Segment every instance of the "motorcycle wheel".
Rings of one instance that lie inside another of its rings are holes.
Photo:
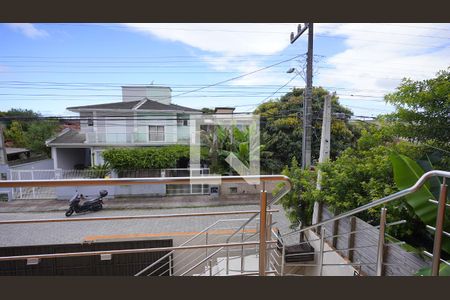
[[[98,211],[102,209],[102,204],[100,204],[96,206],[93,208],[93,211]]]
[[[74,211],[71,207],[70,209],[66,211],[65,216],[68,217],[72,215]]]

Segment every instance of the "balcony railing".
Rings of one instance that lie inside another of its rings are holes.
[[[126,145],[132,144],[147,145],[174,144],[189,144],[190,140],[189,137],[184,136],[180,136],[176,133],[165,133],[164,140],[150,140],[148,133],[118,133],[96,132],[86,132],[86,142],[90,144],[103,144]]]

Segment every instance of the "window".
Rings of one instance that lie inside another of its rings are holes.
[[[94,122],[92,118],[88,118],[87,121],[88,126],[93,126]]]
[[[153,126],[149,126],[149,141],[163,141],[165,140],[164,127],[165,126],[160,126],[157,125]]]
[[[230,194],[237,194],[237,187],[231,187],[229,188],[230,190]]]
[[[177,119],[177,125],[180,126],[188,126],[188,120],[179,119],[178,121]]]

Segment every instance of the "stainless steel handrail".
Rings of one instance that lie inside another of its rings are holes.
[[[440,227],[435,234],[433,249],[433,254],[438,253],[432,256],[433,261],[432,266],[432,275],[437,276],[439,275],[439,262],[441,262],[440,256],[442,237],[446,233],[443,230],[443,226],[445,215],[446,199],[447,193],[446,178],[450,178],[450,172],[436,170],[430,171],[422,175],[413,186],[393,194],[374,201],[328,219],[306,227],[292,231],[281,236],[283,237],[301,233],[316,228],[322,228],[321,240],[325,236],[323,225],[340,220],[341,219],[352,216],[358,213],[366,210],[389,202],[418,191],[430,177],[443,177],[438,204],[439,206],[436,221],[436,228]],[[386,226],[386,208],[382,208],[381,211],[380,231],[378,240],[377,259],[376,264],[377,268],[376,272],[377,276],[381,276],[383,272],[383,255],[385,243],[384,230]],[[398,221],[388,225],[395,225],[403,223],[403,221]],[[323,258],[322,246],[319,259]],[[435,227],[427,226],[428,230]],[[320,270],[322,270],[322,264],[320,264]]]
[[[251,246],[258,245],[260,242],[246,242],[242,243],[231,243],[227,244],[225,243],[204,245],[200,245],[168,247],[148,248],[132,249],[110,250],[97,251],[77,252],[58,253],[50,254],[21,255],[17,256],[6,256],[0,257],[0,261],[28,260],[31,259],[46,259],[53,258],[74,257],[93,256],[110,255],[116,255],[136,253],[141,253],[158,252],[176,250],[185,250],[198,249],[226,247],[247,246]],[[268,244],[276,243],[276,241],[267,241],[267,245]]]
[[[96,217],[78,218],[45,219],[18,220],[1,220],[0,225],[13,224],[43,223],[62,222],[69,222],[92,221],[99,221],[122,220],[149,219],[156,218],[166,218],[189,217],[218,216],[227,215],[250,214],[254,214],[258,210],[249,210],[247,211],[231,211],[213,212],[191,213],[166,214],[152,215],[123,216]],[[278,212],[278,209],[272,209],[267,212]]]
[[[284,181],[287,183],[287,187],[285,186],[281,189],[278,192],[273,198],[272,200],[268,201],[266,207],[260,207],[260,212],[255,213],[252,217],[249,218],[247,222],[243,223],[235,232],[230,235],[226,241],[228,243],[231,239],[235,235],[255,218],[259,215],[260,215],[263,210],[265,210],[272,205],[277,203],[280,199],[290,192],[292,188],[292,184],[289,178],[285,176],[284,176],[286,180]],[[229,248],[227,248],[227,252],[226,271],[228,275],[229,267],[229,251],[228,253]],[[262,194],[266,193],[265,186],[266,185],[263,185]]]
[[[240,221],[245,219],[224,219],[226,220],[221,219],[208,226],[201,231],[180,245],[181,246],[183,246],[190,242],[207,231],[211,228],[219,223],[224,222]],[[172,250],[172,251],[166,254],[151,264],[134,275],[134,276],[138,276],[140,275],[161,261],[169,256],[175,252],[175,250]]]
[[[307,231],[324,225],[356,214],[371,208],[384,204],[402,197],[415,192],[421,188],[428,178],[433,177],[443,177],[450,178],[450,172],[436,170],[430,171],[422,175],[416,183],[411,187],[390,195],[361,206],[331,218],[300,229],[294,230],[281,236],[283,237],[293,235],[298,233]]]
[[[207,184],[230,183],[246,183],[247,181],[261,181],[261,183],[275,181],[280,181],[287,182],[289,186],[291,186],[289,177],[282,175],[248,175],[246,176],[208,176],[186,177],[160,177],[156,178],[152,177],[140,178],[119,178],[97,179],[66,179],[44,180],[4,180],[0,181],[0,188],[17,187],[34,187],[38,186],[43,187],[72,186],[113,185],[127,185],[150,184]]]

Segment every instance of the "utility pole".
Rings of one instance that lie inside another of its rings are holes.
[[[311,151],[312,129],[312,102],[313,64],[313,23],[304,23],[304,27],[303,30],[300,24],[298,28],[297,36],[292,32],[290,37],[292,45],[307,29],[308,31],[308,43],[307,60],[306,83],[306,87],[304,95],[303,108],[303,127],[302,150],[302,169],[308,169],[311,164]]]
[[[331,100],[334,95],[326,95],[325,98],[323,108],[323,119],[322,124],[321,139],[319,159],[319,163],[322,163],[326,161],[330,158],[330,152],[331,130]],[[314,202],[314,207],[312,219],[312,224],[320,222],[321,208],[319,202]],[[317,178],[317,183],[316,187],[319,191],[321,188],[320,182],[321,180],[321,173],[322,172],[318,171]]]

